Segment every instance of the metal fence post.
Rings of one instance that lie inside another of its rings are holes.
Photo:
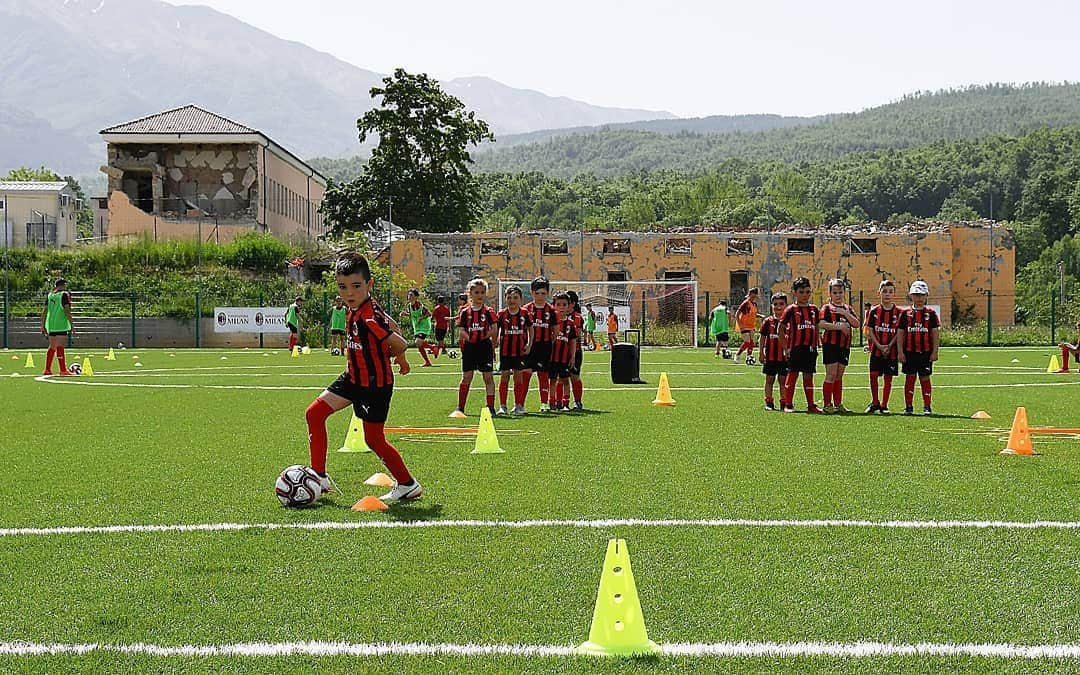
[[[1056,315],[1057,295],[1055,291],[1051,289],[1051,308],[1050,313],[1051,327],[1051,345],[1056,344]]]
[[[133,292],[130,297],[131,315],[131,342],[132,348],[136,348],[136,296]]]
[[[264,293],[260,290],[259,299],[259,303],[260,311],[263,311],[265,307]],[[259,345],[260,349],[264,348],[264,333],[260,331],[259,336]]]
[[[8,288],[5,287],[4,292],[4,302],[3,325],[3,348],[7,349],[9,346],[9,316],[10,296]]]
[[[645,338],[646,328],[646,301],[644,295],[642,295],[641,302],[641,336],[642,344]]]
[[[195,324],[194,328],[195,342],[195,348],[201,348],[201,290],[197,288],[195,295]]]
[[[328,296],[325,289],[322,294],[322,314],[324,329],[323,333],[324,335],[323,346],[326,347],[329,345],[329,331],[328,308]]]
[[[992,293],[988,291],[987,294],[987,329],[986,346],[992,346],[992,332],[993,328],[992,313]]]
[[[863,325],[859,332],[859,343],[860,347],[864,346],[866,337],[865,326],[866,315],[864,309],[865,306],[864,301],[864,292],[860,289],[859,296],[858,315],[862,321]]]

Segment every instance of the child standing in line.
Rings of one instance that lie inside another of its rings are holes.
[[[787,360],[784,356],[779,339],[779,325],[781,317],[787,305],[787,295],[781,292],[772,294],[771,303],[772,315],[763,320],[760,333],[759,356],[762,366],[762,372],[765,376],[764,395],[765,409],[769,411],[776,411],[773,395],[774,383],[777,377],[781,378],[781,394],[783,393],[784,379],[788,373]]]
[[[533,336],[532,345],[527,362],[527,369],[523,376],[527,393],[533,371],[537,373],[540,402],[539,412],[549,411],[549,391],[548,361],[551,352],[552,338],[552,327],[555,322],[555,310],[552,304],[548,302],[548,294],[550,290],[550,282],[546,277],[538,276],[530,284],[532,301],[523,307],[531,319]]]
[[[795,299],[795,304],[787,306],[780,318],[779,337],[781,347],[788,359],[788,372],[786,376],[781,398],[781,409],[785,412],[794,412],[793,401],[795,386],[799,373],[803,373],[803,387],[807,402],[807,413],[820,414],[822,410],[816,406],[813,377],[816,370],[817,350],[819,339],[818,329],[821,317],[819,308],[810,303],[811,291],[810,281],[805,277],[798,277],[793,283],[792,289]]]
[[[494,361],[493,341],[497,328],[497,317],[493,309],[485,304],[488,285],[484,279],[474,278],[468,284],[468,295],[470,302],[458,315],[457,323],[461,348],[462,376],[458,389],[458,405],[449,416],[456,419],[465,418],[465,406],[474,374],[478,370],[483,377],[486,393],[486,405],[494,415],[495,387],[493,375]]]
[[[579,303],[579,297],[576,291],[568,290],[567,294],[571,301],[570,315],[579,336],[578,348],[576,350],[573,364],[570,370],[570,388],[561,388],[560,393],[560,401],[564,409],[569,409],[569,397],[572,389],[574,399],[574,410],[583,411],[583,383],[581,377],[581,370],[583,363],[583,351],[580,338],[584,331],[584,320]]]
[[[46,365],[42,375],[52,375],[52,364],[55,356],[58,360],[60,369],[59,374],[65,377],[72,374],[67,370],[65,347],[69,334],[74,334],[74,330],[71,309],[71,295],[67,289],[67,282],[63,277],[56,279],[53,291],[48,294],[46,304],[41,316],[41,334],[48,338],[49,346],[46,359]]]
[[[822,320],[820,326],[825,329],[821,337],[822,347],[822,361],[826,369],[826,377],[823,387],[824,413],[846,413],[851,412],[842,405],[843,376],[850,359],[851,333],[853,329],[857,329],[860,325],[852,307],[843,301],[846,285],[842,279],[836,278],[829,282],[829,290],[830,300],[822,308]]]
[[[930,378],[932,374],[933,362],[938,361],[938,349],[940,341],[940,320],[935,310],[927,306],[928,286],[924,281],[918,280],[911,284],[909,291],[912,306],[902,311],[897,328],[898,357],[905,375],[905,415],[913,415],[914,379],[919,378],[924,408],[923,414],[927,416],[932,415],[932,386]]]
[[[300,309],[303,303],[303,298],[297,295],[293,303],[289,305],[285,314],[286,324],[290,331],[289,348],[290,353],[298,345],[300,328]]]
[[[347,308],[342,297],[339,295],[335,297],[334,304],[330,311],[330,347],[331,351],[336,348],[342,356],[346,355],[345,337],[346,333]]]
[[[532,347],[532,323],[528,313],[522,310],[523,293],[520,287],[511,284],[505,292],[506,307],[497,315],[498,339],[500,358],[499,368],[500,372],[499,392],[500,406],[496,414],[503,415],[507,414],[507,404],[509,381],[513,377],[515,405],[513,409],[513,415],[526,415],[524,404],[528,389],[524,376],[527,369],[527,359]]]
[[[566,291],[555,294],[554,303],[556,321],[552,331],[553,335],[549,368],[550,397],[553,411],[569,411],[569,406],[563,406],[556,393],[557,386],[561,386],[567,391],[570,387],[570,376],[578,346],[580,334],[571,315],[572,302]]]
[[[895,292],[894,282],[886,279],[880,283],[878,291],[880,303],[870,308],[867,319],[868,336],[871,344],[869,371],[872,401],[865,411],[868,415],[874,412],[889,414],[888,405],[893,378],[898,374],[897,347],[897,328],[902,310],[894,304]],[[883,386],[880,398],[878,391],[878,378],[883,376]]]

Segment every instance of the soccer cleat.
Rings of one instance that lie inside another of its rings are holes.
[[[342,494],[335,481],[327,475],[319,477],[321,490],[323,495],[333,493]]]
[[[512,411],[512,414],[518,416],[522,416],[527,414],[525,407],[520,405],[515,405]]]
[[[50,370],[46,370],[41,374],[44,376],[49,376],[53,375],[53,372]]]
[[[398,484],[386,494],[379,497],[382,502],[391,502],[413,500],[420,498],[422,494],[422,488],[418,481],[414,480],[409,484]]]
[[[834,406],[834,412],[837,414],[847,414],[851,412],[851,411],[841,404]]]
[[[454,419],[464,419],[467,417],[463,411],[463,410],[459,408],[455,408],[453,412],[450,413],[448,417]]]
[[[1066,374],[1070,372],[1071,371],[1067,368],[1062,368],[1055,371],[1053,372],[1056,374]]]
[[[908,416],[914,415],[913,411],[913,407],[911,406],[906,406],[903,412],[903,415]]]
[[[874,403],[870,403],[867,407],[864,412],[866,414],[870,414],[881,411],[881,405]]]
[[[495,413],[495,415],[502,415],[504,416],[508,414],[508,413],[507,409],[505,405],[501,405]]]
[[[822,409],[815,405],[810,405],[807,409],[807,414],[823,414],[824,412]]]
[[[764,410],[769,411],[777,411],[777,408],[772,401],[766,401],[764,405]]]
[[[888,408],[883,406],[880,406],[878,410],[879,413],[883,415],[887,415],[891,414]]]
[[[783,405],[782,403],[781,411],[787,413],[794,413],[795,411],[794,407],[790,405]]]
[[[582,411],[584,410],[582,401],[575,401],[573,410],[578,411]]]
[[[831,405],[825,405],[822,409],[822,414],[833,414],[837,412],[836,408]]]
[[[926,416],[931,416],[933,413],[931,407],[924,407],[923,415]]]

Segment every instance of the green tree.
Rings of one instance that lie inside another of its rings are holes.
[[[481,216],[481,197],[477,184],[468,167],[472,162],[467,147],[494,138],[487,124],[465,108],[461,101],[443,91],[435,80],[425,74],[413,75],[398,67],[393,75],[383,79],[383,86],[370,89],[371,98],[380,98],[379,105],[365,113],[357,122],[360,143],[377,134],[379,141],[360,176],[349,183],[329,185],[322,208],[334,228],[356,229],[386,214],[392,203],[394,223],[404,228],[432,232],[468,230]]]
[[[32,169],[28,167],[20,167],[15,169],[11,169],[8,174],[1,180],[27,182],[31,181],[58,182],[62,180],[62,178],[46,167],[43,166],[36,169]]]

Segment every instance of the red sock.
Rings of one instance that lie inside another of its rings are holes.
[[[881,406],[887,408],[890,395],[893,377],[889,375],[885,375],[882,393]]]
[[[1070,352],[1068,348],[1062,346],[1061,351],[1062,370],[1068,370],[1069,368]]]
[[[57,358],[59,362],[60,372],[67,372],[65,347],[59,345],[56,349]]]
[[[873,371],[869,374],[873,405],[880,405],[879,392],[879,385],[878,383],[879,373]]]
[[[437,358],[440,352],[440,344],[436,344],[431,347],[433,357]]]
[[[309,444],[311,468],[321,475],[325,475],[326,469],[327,440],[326,421],[334,412],[330,405],[321,399],[315,399],[306,410],[306,418],[309,435]]]
[[[521,373],[521,381],[522,385],[519,405],[524,405],[527,398],[529,387],[531,383],[532,372],[531,370],[527,370]],[[517,390],[515,387],[515,400],[517,400]]]
[[[905,377],[904,394],[906,407],[912,407],[916,376],[914,375],[908,375]]]
[[[813,375],[809,373],[805,373],[803,379],[804,394],[809,408],[815,407],[815,390],[813,378]]]
[[[842,405],[842,395],[843,383],[842,379],[837,379],[832,383],[833,387],[833,397],[834,405],[838,406]]]
[[[413,479],[400,454],[386,439],[384,431],[384,423],[375,423],[363,421],[364,440],[368,447],[380,458],[395,480],[400,484],[406,484],[411,483]]]
[[[514,400],[516,406],[523,406],[528,389],[528,384],[524,373],[515,373],[514,378]]]
[[[555,402],[562,402],[564,398],[565,391],[563,385],[561,381],[556,383],[555,392]]]
[[[431,362],[428,356],[427,357],[426,343],[422,343],[418,346],[418,350],[424,361],[425,365],[431,365]]]
[[[469,391],[470,385],[464,382],[459,383],[458,396],[458,410],[464,411]]]
[[[571,383],[574,399],[577,403],[578,402],[582,401],[583,391],[583,382],[580,380],[572,380]]]
[[[798,376],[798,372],[789,372],[784,381],[781,391],[781,405],[792,406],[793,404],[794,389]]]
[[[507,402],[509,387],[509,380],[500,380],[499,385],[499,400],[501,406],[505,407]],[[515,396],[517,393],[515,387]]]
[[[494,408],[495,397],[495,393],[486,394],[486,405],[490,408]]]
[[[297,345],[298,339],[296,334],[290,334],[289,341],[289,350],[292,351],[295,347]]]
[[[833,382],[826,380],[823,384],[823,398],[825,406],[831,406],[833,399]]]
[[[929,408],[931,407],[932,391],[932,385],[929,378],[924,378],[920,380],[920,385],[924,407]]]
[[[560,401],[556,397],[556,386],[557,386],[555,381],[550,381],[549,384],[548,397],[552,405],[557,407],[558,401]],[[543,401],[544,403],[549,402],[547,401]]]
[[[538,374],[539,391],[542,404],[547,404],[549,400],[550,386],[550,379],[547,372],[541,371]]]
[[[50,347],[47,352],[47,358],[45,372],[51,372],[52,366],[53,361],[56,350]]]

